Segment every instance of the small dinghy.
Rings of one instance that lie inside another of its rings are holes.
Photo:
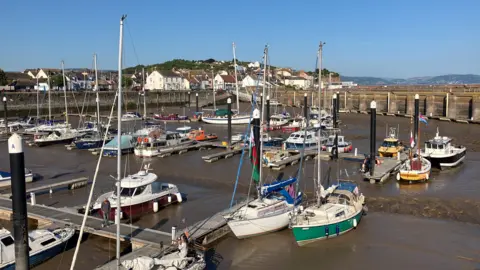
[[[0,187],[12,186],[11,185],[11,173],[4,171],[0,171]],[[27,169],[25,169],[25,182],[28,183],[33,181],[33,174],[31,170]]]

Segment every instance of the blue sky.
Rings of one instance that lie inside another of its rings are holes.
[[[61,59],[65,60],[66,67],[92,67],[92,55],[95,51],[98,55],[99,69],[117,69],[119,20],[122,13],[128,14],[125,30],[125,65],[152,64],[176,58],[193,59],[232,59],[231,42],[237,43],[237,57],[241,60],[260,60],[266,43],[270,44],[270,57],[272,64],[300,69],[312,70],[315,66],[316,53],[320,39],[327,43],[324,48],[324,67],[349,76],[370,76],[398,78],[448,74],[480,73],[480,15],[480,1],[476,0],[412,0],[394,1],[380,0],[306,1],[266,0],[220,1],[212,0],[200,1],[194,0],[172,1],[157,0],[133,1],[120,0],[116,1],[99,0],[69,1],[61,0],[27,1],[3,0],[0,21],[3,29],[0,50],[0,68],[10,71],[41,67],[59,67]],[[138,61],[134,51],[134,46],[138,56]]]

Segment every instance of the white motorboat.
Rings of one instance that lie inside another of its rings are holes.
[[[122,115],[121,121],[129,121],[142,120],[142,116],[139,113],[135,112],[126,112],[126,113]]]
[[[437,127],[437,132],[435,137],[425,142],[425,148],[422,150],[421,155],[430,161],[432,166],[441,169],[447,167],[452,167],[456,166],[462,162],[465,158],[466,152],[466,147],[462,146],[456,146],[451,143],[452,139],[448,137],[444,136],[440,136]]]
[[[26,132],[51,132],[57,130],[62,130],[71,128],[71,124],[69,123],[54,123],[52,124],[43,124],[29,128],[25,129]]]
[[[226,116],[216,116],[208,117],[210,116],[203,115],[202,117],[202,121],[206,123],[212,124],[227,125],[228,123],[228,117]],[[251,120],[249,115],[232,115],[231,120],[231,124],[233,125],[248,124]]]
[[[30,256],[29,261],[30,267],[35,267],[61,253],[66,249],[66,246],[75,233],[75,229],[67,227],[53,230],[34,230],[28,233],[28,245],[30,250],[29,253]],[[0,231],[0,269],[15,269],[15,249],[14,240],[10,232],[3,228]]]
[[[157,137],[150,136],[142,138],[138,136],[136,147],[135,145],[134,151],[135,155],[141,157],[151,157],[159,155],[163,152],[171,150],[176,147],[184,145],[190,145],[196,142],[186,137],[181,136],[180,133],[167,131],[166,133],[161,134]]]
[[[184,127],[180,127],[176,129],[176,133],[177,131],[181,137],[188,137],[189,134],[192,129],[190,126],[182,126]]]
[[[73,142],[76,138],[82,135],[82,134],[77,132],[76,130],[68,129],[58,129],[52,131],[45,135],[39,134],[35,134],[33,144],[39,147],[56,144],[69,144]]]
[[[302,130],[292,133],[289,137],[285,142],[285,148],[288,149],[302,149],[305,144],[305,148],[314,147],[316,146],[318,142],[317,134],[318,133],[311,130],[307,130],[306,132]],[[322,135],[321,139],[323,144],[325,143],[327,139]],[[305,134],[306,135],[306,139],[304,139]]]
[[[120,184],[121,189],[120,194],[120,201],[122,218],[130,217],[134,217],[153,212],[157,212],[161,209],[173,203],[182,203],[182,196],[175,184],[157,182],[158,178],[156,174],[149,172],[149,165],[145,165],[144,170],[141,170],[137,173],[126,177],[120,180],[120,182],[115,184],[116,185]],[[113,220],[115,216],[117,204],[117,200],[116,187],[114,191],[106,193],[98,197],[92,208],[92,212],[102,214],[101,207],[103,200],[110,200],[111,210],[108,217]]]
[[[352,151],[353,147],[351,142],[345,141],[345,140],[344,136],[340,135],[338,135],[338,140],[337,144],[339,153],[348,153]],[[335,135],[330,135],[324,145],[322,142],[322,151],[325,151],[332,152],[332,148],[335,147]]]
[[[286,114],[275,114],[270,117],[270,125],[271,127],[282,126],[288,124],[291,118],[290,119],[290,115]]]
[[[4,171],[0,171],[0,187],[11,186],[11,173]],[[31,170],[27,169],[25,169],[25,181],[26,183],[33,182],[33,174]]]
[[[263,159],[264,161],[263,166],[267,167],[271,167],[275,163],[288,158],[289,156],[290,158],[290,154],[288,151],[284,150],[268,150],[270,151],[265,151],[263,155]]]

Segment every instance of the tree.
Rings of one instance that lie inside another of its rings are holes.
[[[0,86],[3,86],[8,84],[7,77],[5,73],[1,68],[0,71]]]
[[[123,77],[122,80],[122,86],[127,87],[128,87],[132,86],[133,82],[133,80],[131,78],[127,77]]]
[[[52,86],[56,87],[61,88],[64,86],[63,79],[63,75],[59,74],[55,75],[51,78],[51,80]]]

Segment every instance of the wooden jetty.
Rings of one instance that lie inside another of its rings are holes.
[[[407,155],[404,153],[402,153],[399,158],[389,158],[377,157],[382,163],[375,165],[374,174],[372,175],[368,172],[363,174],[364,180],[368,180],[371,184],[378,183],[382,183],[388,179],[390,175],[396,173],[399,169],[402,164],[407,160]]]
[[[174,147],[171,149],[164,151],[161,152],[158,156],[164,158],[162,157],[167,157],[176,154],[180,155],[189,151],[194,150],[199,150],[199,151],[212,149],[213,148],[221,147],[221,145],[210,142],[200,142],[195,144],[189,145],[185,145]]]
[[[234,149],[222,151],[221,152],[205,156],[202,157],[203,160],[210,163],[217,161],[220,159],[227,159],[242,152],[242,148],[236,148]]]

